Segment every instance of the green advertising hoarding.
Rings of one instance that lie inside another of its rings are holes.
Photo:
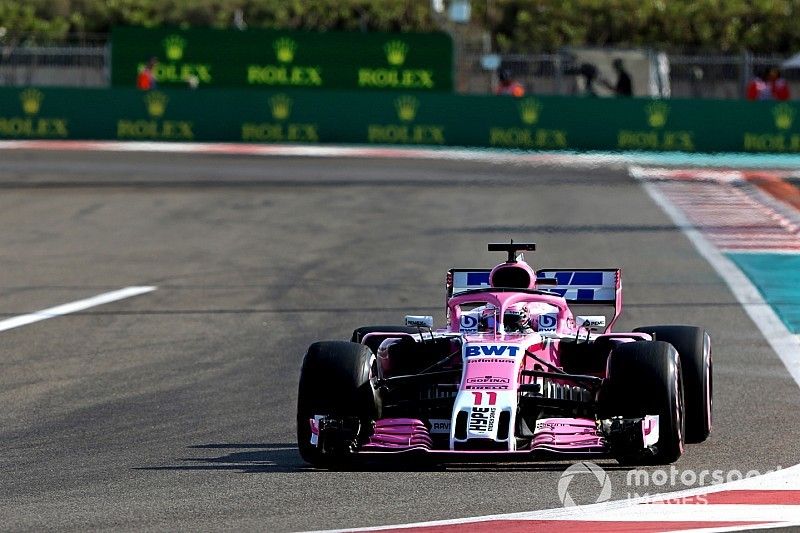
[[[112,86],[135,87],[137,74],[152,57],[158,60],[154,73],[160,88],[186,86],[191,77],[202,87],[303,88],[346,89],[390,89],[430,91],[453,91],[452,41],[448,35],[440,33],[310,32],[257,29],[240,31],[203,28],[181,30],[165,28],[148,29],[122,27],[112,31]]]
[[[800,106],[791,102],[768,102],[693,100],[606,99],[559,97],[525,97],[466,96],[437,93],[366,91],[271,90],[267,91],[213,89],[138,91],[134,89],[74,89],[0,88],[0,139],[83,139],[281,143],[355,143],[362,144],[463,146],[534,150],[645,150],[699,152],[771,152],[800,153]]]

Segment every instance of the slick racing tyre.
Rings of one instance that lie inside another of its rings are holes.
[[[330,417],[355,423],[357,434],[359,425],[363,429],[380,416],[380,403],[371,378],[374,374],[375,357],[367,346],[344,341],[326,341],[312,344],[305,355],[302,366],[299,385],[297,411],[297,434],[299,451],[304,460],[316,466],[334,466],[347,460],[355,442],[349,437],[341,442],[325,442],[325,452],[317,445],[322,443],[312,431],[315,417]],[[312,438],[316,440],[316,444],[312,443]]]
[[[406,326],[400,326],[394,325],[392,326],[366,326],[355,329],[351,337],[351,342],[360,343],[367,334],[376,332],[395,333],[405,333],[416,334],[421,332],[420,327]],[[369,346],[373,353],[377,353],[377,351],[382,339],[378,338],[374,339],[368,339],[366,346]],[[421,331],[427,331],[425,328]]]
[[[686,413],[686,443],[698,443],[706,440],[712,428],[713,404],[713,367],[710,337],[706,331],[699,327],[675,325],[637,327],[634,331],[652,334],[656,340],[667,342],[673,345],[679,354],[684,378]]]
[[[684,450],[685,432],[685,415],[683,385],[680,359],[676,350],[669,343],[658,341],[640,341],[621,344],[613,349],[608,359],[608,374],[601,391],[600,410],[603,419],[618,416],[625,418],[636,418],[651,415],[659,415],[659,439],[653,447],[653,453],[644,453],[625,451],[624,455],[618,455],[618,460],[624,464],[668,464],[678,459]]]

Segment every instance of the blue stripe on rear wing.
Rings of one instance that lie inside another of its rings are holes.
[[[604,304],[615,305],[617,297],[617,292],[620,287],[620,269],[607,269],[597,270],[585,269],[578,270],[544,269],[537,271],[537,279],[552,279],[556,280],[556,285],[548,285],[542,284],[537,288],[558,294],[566,299],[568,303],[579,304]]]

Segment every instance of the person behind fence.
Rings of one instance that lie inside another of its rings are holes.
[[[615,96],[622,96],[629,97],[633,95],[632,82],[630,75],[625,69],[621,58],[615,58],[612,65],[617,75],[617,79],[616,84],[612,84],[605,80],[601,81],[605,86],[614,91]]]
[[[790,94],[788,83],[781,75],[781,70],[777,67],[774,66],[769,68],[766,79],[766,82],[769,86],[773,99],[782,101],[789,100]]]
[[[499,69],[497,73],[499,82],[495,92],[498,95],[508,95],[516,97],[521,97],[525,95],[525,90],[521,83],[514,80],[510,72],[506,69]]]
[[[767,75],[767,69],[763,67],[757,67],[754,71],[754,76],[747,85],[746,94],[746,98],[749,100],[772,100],[774,98],[770,84],[766,81]]]
[[[154,72],[155,67],[157,64],[157,59],[153,56],[141,71],[137,74],[137,89],[146,91],[156,89],[156,80]]]
[[[584,86],[583,94],[590,96],[597,96],[597,94],[594,85],[598,73],[597,69],[593,64],[587,63],[582,63],[577,70],[578,75],[582,77]]]

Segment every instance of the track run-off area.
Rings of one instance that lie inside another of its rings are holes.
[[[53,142],[0,142],[0,254],[0,343],[3,361],[0,377],[0,469],[0,523],[4,530],[72,529],[240,530],[283,531],[411,526],[410,530],[445,531],[471,521],[470,530],[725,530],[800,524],[800,425],[799,194],[795,186],[800,160],[595,154],[541,154],[384,148]],[[422,467],[397,463],[383,469],[328,472],[309,468],[299,457],[295,440],[295,405],[300,364],[308,344],[320,339],[345,339],[361,324],[400,323],[405,314],[432,314],[439,325],[444,321],[444,274],[449,267],[489,268],[498,260],[485,243],[510,239],[537,241],[537,253],[526,256],[535,267],[622,267],[624,307],[617,329],[676,323],[704,325],[714,341],[714,430],[706,443],[691,446],[673,467],[646,467],[636,474],[612,460],[595,460],[608,477],[575,476],[566,488],[563,475],[571,460]],[[565,488],[581,507],[563,508]],[[610,486],[610,501],[596,503],[606,483]]]

